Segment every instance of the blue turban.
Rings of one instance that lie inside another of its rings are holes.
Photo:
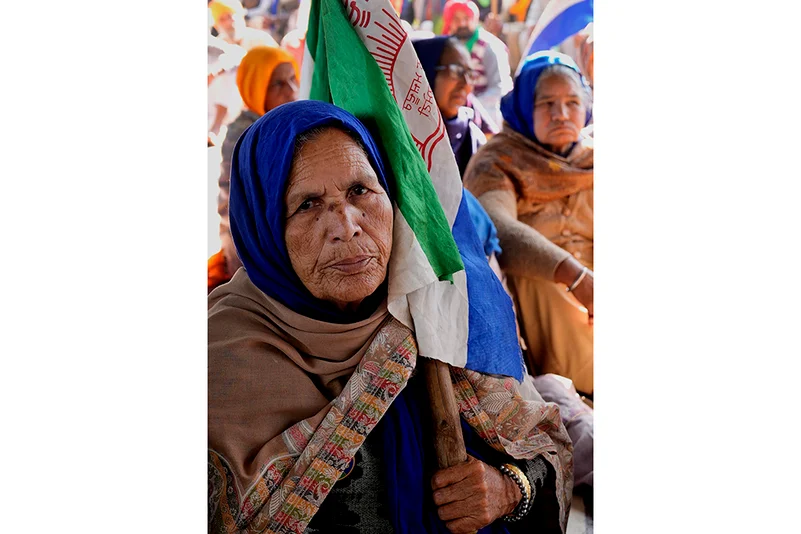
[[[515,79],[513,90],[504,96],[501,101],[501,110],[504,120],[516,131],[536,142],[533,119],[535,89],[538,79],[545,69],[553,65],[563,65],[577,72],[584,87],[588,89],[588,84],[582,75],[578,66],[569,56],[551,51],[541,51],[527,57],[521,70]],[[585,125],[590,122],[591,114],[591,106],[587,104],[587,114]]]
[[[322,321],[337,323],[351,323],[365,318],[372,314],[385,296],[379,291],[364,301],[356,314],[341,311],[333,303],[316,298],[307,289],[293,269],[288,253],[284,236],[286,215],[284,196],[288,185],[296,137],[313,129],[327,126],[343,129],[361,141],[382,186],[389,196],[390,192],[379,151],[366,127],[353,115],[328,103],[307,100],[288,103],[277,107],[258,119],[238,140],[232,157],[229,213],[232,236],[239,256],[252,282],[263,292],[299,314]]]

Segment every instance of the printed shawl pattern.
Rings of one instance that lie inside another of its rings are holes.
[[[261,475],[251,487],[244,490],[240,487],[224,457],[209,449],[209,508],[210,532],[221,533],[302,533],[366,438],[411,377],[417,358],[417,346],[411,331],[394,318],[388,318],[379,331],[342,392],[321,412],[290,427],[282,433],[283,448],[273,452],[260,471]],[[459,368],[452,368],[452,378],[461,415],[490,446],[515,458],[530,459],[540,454],[555,468],[561,525],[564,533],[572,488],[572,446],[555,404],[523,400],[517,389],[517,382],[510,377],[499,378]]]

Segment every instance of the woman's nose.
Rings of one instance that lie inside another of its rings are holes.
[[[333,241],[338,241],[347,242],[360,235],[362,231],[359,221],[362,212],[350,204],[338,204],[333,205],[329,208],[330,216],[330,236]]]
[[[459,77],[455,86],[456,90],[464,89],[466,93],[471,93],[473,89],[471,84],[467,78],[467,74],[463,74],[463,75]]]
[[[552,118],[557,119],[568,119],[567,107],[564,103],[558,102],[552,105],[551,110],[551,114]]]

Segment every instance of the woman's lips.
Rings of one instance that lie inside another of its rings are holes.
[[[338,270],[346,274],[357,274],[365,270],[372,259],[372,256],[357,256],[345,259],[331,265],[330,268]]]

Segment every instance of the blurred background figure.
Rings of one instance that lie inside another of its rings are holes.
[[[229,123],[238,115],[242,108],[242,102],[236,87],[236,59],[229,58],[218,61],[215,67],[222,68],[214,74],[209,74],[208,97],[208,142],[209,146],[219,145]],[[234,53],[234,57],[240,57]]]
[[[247,11],[248,25],[255,28],[262,29],[268,32],[278,41],[289,32],[297,27],[297,19],[299,7],[303,0],[245,0]]]
[[[239,112],[241,108],[241,102],[235,83],[236,68],[247,50],[240,46],[232,44],[220,37],[219,33],[215,31],[213,12],[209,8],[208,13],[209,26],[208,43],[208,96],[207,100],[208,112],[208,146],[218,145],[221,141],[220,136],[224,135],[225,127]]]
[[[491,0],[469,0],[474,3],[478,9],[479,19],[481,22],[485,21],[487,17],[491,14],[491,8],[492,4]],[[500,4],[500,0],[497,2]]]
[[[281,47],[288,51],[295,59],[298,66],[302,67],[305,45],[305,41],[308,24],[309,13],[311,5],[311,0],[300,0],[298,9],[294,12],[288,27],[293,27],[281,38]]]
[[[527,368],[536,375],[551,373],[571,379],[579,393],[591,397],[593,393],[593,220],[593,142],[582,133],[591,116],[591,92],[575,63],[569,56],[544,50],[529,57],[515,81],[514,91],[505,96],[501,105],[505,122],[502,131],[491,139],[470,161],[464,177],[465,186],[478,198],[496,225],[503,253],[500,259],[515,300],[519,323],[527,348]]]
[[[571,57],[577,64],[587,80],[592,89],[594,86],[593,78],[594,60],[594,48],[593,23],[589,23],[583,30],[563,41],[559,48],[559,51]]]
[[[526,15],[525,29],[518,34],[517,41],[520,46],[519,62],[515,66],[515,72],[519,71],[525,58],[537,52],[549,50],[561,52],[571,57],[579,65],[588,81],[591,77],[591,68],[588,63],[592,54],[592,23],[594,19],[594,0],[531,0],[528,4],[514,5],[514,10],[519,16],[525,9]]]
[[[219,37],[228,43],[243,47],[246,51],[258,46],[278,46],[276,40],[268,33],[260,29],[253,28],[248,26],[245,19],[246,11],[238,0],[214,0],[207,5],[213,17],[213,25]]]
[[[400,17],[403,11],[405,0],[390,0],[390,2],[396,14]]]
[[[282,104],[297,100],[300,74],[298,66],[291,54],[279,47],[258,47],[249,51],[242,60],[237,70],[236,83],[244,108],[237,118],[229,125],[221,151],[222,159],[220,167],[218,203],[217,211],[221,219],[219,230],[221,250],[210,258],[208,264],[208,291],[229,280],[241,265],[230,232],[228,206],[230,186],[230,169],[235,144],[243,132],[261,116]]]
[[[211,26],[210,33],[209,63],[213,54],[217,56],[214,72],[209,72],[208,98],[209,118],[208,145],[218,145],[225,136],[225,128],[238,115],[242,108],[242,101],[236,86],[236,67],[249,49],[259,46],[279,46],[272,36],[263,30],[248,27],[245,20],[246,10],[238,0],[212,0],[208,5]]]
[[[450,0],[444,5],[443,16],[443,34],[455,36],[464,44],[471,57],[471,67],[476,73],[474,88],[474,94],[496,124],[501,124],[500,99],[513,88],[507,47],[500,39],[479,26],[479,9],[471,0]]]
[[[292,56],[299,67],[302,67],[303,58],[305,46],[305,31],[298,29],[294,29],[288,33],[282,38],[280,46],[288,52]]]

